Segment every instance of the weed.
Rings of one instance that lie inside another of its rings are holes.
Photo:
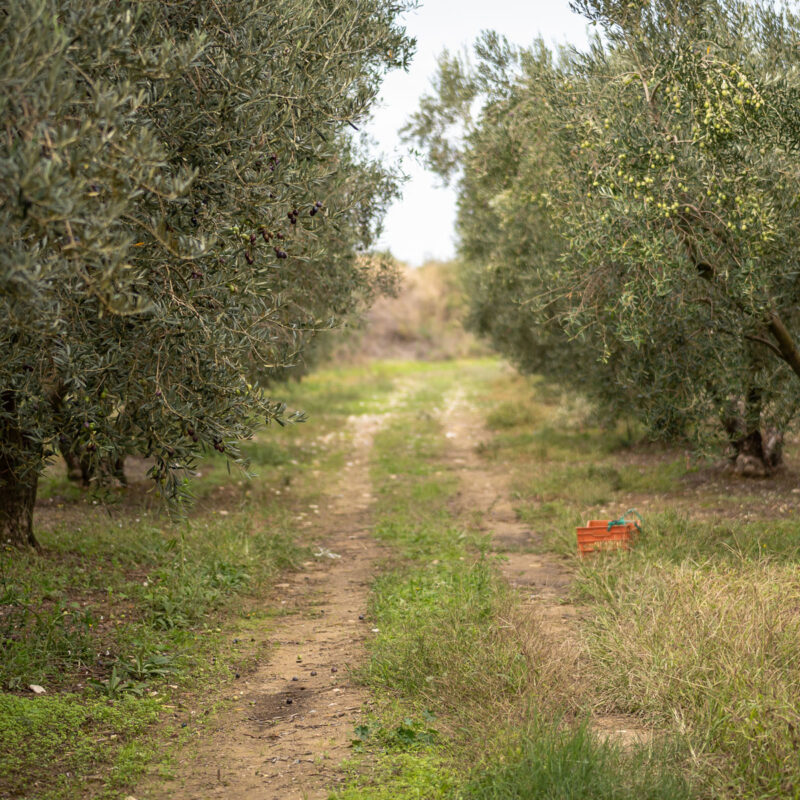
[[[419,748],[409,752],[392,752],[375,755],[370,768],[362,761],[350,765],[348,786],[331,794],[331,800],[439,800],[458,800],[460,779],[450,764],[431,748]]]
[[[436,717],[426,710],[423,721],[406,717],[397,725],[387,727],[378,721],[362,723],[355,728],[355,737],[352,741],[353,747],[358,751],[367,742],[376,742],[385,748],[396,750],[405,750],[428,746],[435,744],[438,734],[436,730],[429,726]]]

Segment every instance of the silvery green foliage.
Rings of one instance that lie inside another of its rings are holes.
[[[655,433],[692,434],[702,441],[718,431],[739,440],[772,425],[785,428],[795,416],[800,360],[795,338],[799,327],[796,243],[800,234],[797,207],[800,185],[797,103],[800,82],[797,16],[766,2],[675,0],[626,2],[586,1],[575,5],[603,31],[586,52],[566,50],[552,57],[540,43],[500,60],[494,52],[478,56],[501,76],[478,84],[485,106],[464,140],[460,227],[463,252],[477,288],[476,311],[494,305],[498,314],[481,316],[497,344],[527,366],[632,406]],[[425,129],[418,114],[410,128],[425,144]]]
[[[393,175],[361,154],[351,131],[367,113],[386,69],[405,66],[412,46],[396,19],[406,4],[389,0],[198,0],[184,1],[20,0],[0,8],[0,314],[0,478],[8,488],[16,481],[30,482],[60,443],[93,458],[135,451],[155,458],[153,475],[171,495],[180,487],[179,472],[211,446],[237,456],[235,442],[251,435],[258,422],[284,421],[284,409],[260,390],[257,377],[292,361],[309,332],[332,325],[373,289],[380,275],[362,265],[357,253],[370,247],[395,186]]]

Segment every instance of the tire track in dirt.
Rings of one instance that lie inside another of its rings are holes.
[[[491,535],[494,552],[506,559],[502,566],[503,574],[512,586],[522,592],[525,602],[538,605],[546,629],[564,636],[570,635],[574,626],[570,622],[577,614],[575,607],[566,601],[572,573],[566,561],[556,555],[522,552],[537,543],[537,537],[527,524],[520,522],[511,501],[506,476],[478,455],[478,447],[490,438],[482,422],[466,399],[463,390],[456,390],[448,399],[442,416],[448,441],[449,459],[460,481],[459,501],[464,511],[473,508],[483,511],[481,529]]]
[[[345,429],[353,431],[352,451],[319,516],[325,523],[311,541],[319,542],[315,558],[275,587],[280,594],[274,604],[295,612],[281,620],[268,636],[274,648],[267,661],[237,685],[236,706],[222,713],[196,743],[178,756],[177,779],[165,785],[146,787],[138,797],[183,799],[232,798],[244,800],[315,800],[327,797],[331,786],[343,779],[336,768],[350,753],[349,744],[362,707],[369,699],[365,690],[353,684],[348,670],[365,659],[364,643],[369,631],[363,619],[370,585],[382,550],[369,531],[372,496],[368,463],[373,440],[386,415],[351,416]]]
[[[460,482],[459,500],[460,512],[468,514],[473,508],[482,511],[480,529],[491,536],[493,552],[504,559],[501,569],[510,586],[519,592],[524,604],[534,610],[544,633],[560,646],[572,651],[578,659],[582,648],[579,627],[579,609],[569,601],[569,589],[574,575],[567,559],[553,554],[524,552],[539,543],[539,537],[528,525],[520,521],[511,501],[507,476],[497,467],[480,458],[478,452],[481,444],[489,441],[491,435],[462,389],[457,389],[447,399],[441,417],[448,443],[447,459]],[[591,722],[593,730],[624,745],[648,741],[653,733],[634,717],[615,714],[594,714]]]

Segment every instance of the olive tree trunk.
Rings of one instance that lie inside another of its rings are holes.
[[[736,410],[731,409],[723,421],[732,449],[731,459],[734,470],[739,474],[748,477],[765,477],[770,475],[783,464],[783,433],[774,429],[762,427],[762,401],[761,392],[757,389],[751,389],[746,396],[742,407]]]
[[[69,480],[86,488],[90,487],[93,481],[100,482],[116,481],[119,485],[124,487],[128,485],[124,470],[125,456],[119,456],[115,457],[109,456],[94,462],[89,457],[78,457],[70,450],[64,447],[61,453],[67,468],[67,476]]]
[[[23,432],[9,423],[9,417],[13,418],[16,407],[15,395],[11,392],[4,392],[2,396],[3,416],[4,422],[0,424],[0,541],[19,547],[39,547],[33,532],[33,514],[38,482],[38,472],[23,460],[25,452],[30,450],[30,443]]]
[[[31,547],[38,548],[38,543],[33,532],[33,513],[37,489],[38,475],[33,472],[27,480],[18,479],[13,469],[0,458],[0,536],[3,541],[18,547]]]

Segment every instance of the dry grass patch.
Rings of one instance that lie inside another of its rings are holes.
[[[767,560],[670,564],[635,560],[627,571],[610,566],[586,574],[582,588],[595,595],[594,615],[585,630],[591,656],[597,705],[603,709],[643,715],[654,723],[670,726],[689,736],[699,767],[711,771],[716,790],[735,797],[795,797],[800,790],[800,761],[798,757],[800,723],[800,566]]]

